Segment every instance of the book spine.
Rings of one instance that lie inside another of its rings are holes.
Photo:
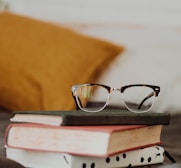
[[[79,168],[88,167],[86,168],[92,167],[99,168],[128,167],[141,166],[154,164],[163,163],[164,159],[164,151],[163,147],[157,146],[153,146],[145,148],[131,151],[114,155],[110,157],[105,157],[101,158],[95,157],[80,156],[61,153],[48,152],[32,151],[9,148],[6,148],[6,153],[8,158],[12,159],[22,164],[27,167],[40,168],[61,168],[59,167],[68,168]]]
[[[30,150],[18,149],[14,148],[6,147],[6,157],[15,161],[19,163],[28,168],[68,168],[68,166],[69,166],[65,160],[64,155],[60,153],[36,151]]]
[[[62,121],[61,125],[68,126],[96,125],[144,125],[168,125],[170,122],[170,114],[168,113],[153,113],[153,112],[137,114],[138,113],[133,113],[128,111],[120,110],[104,110],[99,113],[95,114],[90,113],[86,113],[82,111],[78,110],[74,111],[30,111],[14,112],[12,117],[11,120],[17,115],[34,115],[36,119],[36,115],[42,116],[60,116],[62,117]]]
[[[100,116],[102,115],[92,117],[84,115],[80,116],[72,115],[65,115],[63,120],[62,125],[66,126],[70,125],[72,126],[95,125],[168,125],[170,121],[170,117],[165,115],[166,116],[162,116],[156,115],[149,116],[143,115],[144,116],[134,115],[134,113],[131,117],[131,115],[118,116],[114,115],[110,116]]]

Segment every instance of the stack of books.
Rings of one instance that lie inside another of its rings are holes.
[[[138,114],[127,111],[113,110],[105,110],[98,113],[87,113],[80,111],[28,111],[14,112],[9,125],[6,130],[5,136],[6,152],[7,157],[20,163],[26,167],[37,168],[88,168],[103,168],[130,167],[162,163],[164,160],[164,149],[160,146],[161,132],[164,125],[169,125],[170,117],[169,113],[153,113],[151,112]]]

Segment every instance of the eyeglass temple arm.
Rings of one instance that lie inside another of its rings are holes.
[[[154,92],[151,92],[149,95],[144,98],[138,107],[138,109],[141,109],[142,106],[145,101],[153,96],[154,96]]]
[[[164,153],[165,155],[172,163],[176,163],[176,161],[172,155],[171,155],[166,149]]]

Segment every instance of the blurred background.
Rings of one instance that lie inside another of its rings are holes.
[[[1,10],[4,6],[13,12],[14,12],[46,20],[57,22],[71,22],[94,23],[105,24],[109,23],[114,24],[142,24],[152,26],[158,26],[181,27],[181,18],[180,20],[181,12],[181,1],[179,0],[133,0],[135,1],[129,0],[33,0],[29,1],[25,0],[1,0]]]
[[[159,96],[159,102],[154,107],[159,111],[173,111],[180,112],[181,106],[180,100],[181,98],[181,70],[180,66],[181,58],[181,0],[97,0],[30,0],[0,0],[0,7],[1,11],[7,10],[11,12],[30,17],[70,27],[83,34],[94,36],[125,46],[126,50],[112,65],[98,81],[113,87],[117,87],[131,83],[147,83],[161,86],[161,92]]]

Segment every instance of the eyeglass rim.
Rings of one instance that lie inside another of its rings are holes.
[[[95,112],[99,112],[103,110],[109,103],[110,96],[111,90],[112,88],[109,86],[101,84],[93,83],[87,83],[83,84],[79,84],[73,85],[71,91],[72,89],[72,95],[75,101],[77,108],[77,109],[81,109],[82,111],[94,113]],[[81,87],[84,86],[91,86],[94,85],[101,86],[103,87],[108,91],[108,95],[106,99],[106,101],[104,105],[104,106],[97,110],[92,111],[90,110],[86,110],[86,109],[81,107],[80,100],[79,101],[78,96],[74,95],[75,91]]]
[[[85,109],[87,108],[82,108],[79,100],[78,101],[78,96],[75,96],[76,102],[78,106],[78,108],[82,110],[82,111],[94,113],[95,111],[95,113],[98,112],[102,111],[104,108],[105,110],[105,108],[109,103],[110,94],[108,94],[106,101],[103,107],[102,107],[97,110],[91,110],[93,111],[89,110]]]
[[[125,90],[130,87],[139,86],[148,87],[152,89],[153,89],[153,90],[155,94],[154,96],[157,97],[159,95],[160,91],[160,86],[155,85],[143,84],[129,84],[131,85],[126,85],[122,86],[120,90],[122,94],[123,93],[124,93]]]
[[[111,89],[113,89],[109,86],[103,84],[91,83],[86,83],[84,84],[80,84],[72,85],[72,90],[71,88],[73,94],[74,92],[74,91],[80,87],[84,86],[88,86],[95,85],[101,86],[107,89],[109,93],[110,91],[111,93]]]
[[[136,113],[143,113],[147,112],[151,110],[155,102],[155,96],[156,98],[159,94],[160,90],[160,86],[145,84],[132,84],[130,85],[126,85],[122,87],[121,88],[121,94],[122,92],[121,96],[122,94],[123,103],[129,111]],[[139,86],[148,87],[152,89],[153,89],[154,93],[154,98],[152,104],[148,109],[141,111],[138,110],[138,111],[132,109],[127,105],[125,100],[124,99],[124,94],[123,94],[126,89],[130,87],[136,87],[134,86]]]
[[[82,84],[78,84],[72,85],[71,92],[72,90],[72,95],[76,104],[77,109],[81,109],[82,111],[89,112],[99,112],[101,111],[109,104],[110,94],[112,90],[119,90],[121,93],[123,99],[123,94],[126,89],[130,87],[141,86],[145,87],[149,87],[149,88],[153,89],[154,93],[154,97],[157,97],[159,95],[160,91],[160,86],[147,84],[133,84],[125,85],[119,88],[113,88],[109,86],[103,84],[93,83],[86,83]],[[104,87],[108,92],[108,96],[106,100],[106,102],[104,106],[97,110],[92,111],[90,110],[86,110],[86,109],[81,107],[80,102],[81,101],[77,98],[79,97],[75,95],[75,91],[79,88],[83,86],[92,86],[90,85],[95,85]],[[126,103],[125,102],[124,100],[123,102],[124,104],[129,111],[136,113],[144,113],[150,111],[150,110],[153,106],[155,98],[154,100],[153,98],[153,102],[150,108],[146,110],[142,111],[135,111],[128,107]]]
[[[123,93],[122,95],[123,101],[124,99],[123,103],[129,111],[133,112],[134,113],[141,113],[139,114],[144,113],[145,113],[151,110],[154,104],[155,100],[155,95],[152,103],[152,105],[150,106],[151,107],[145,110],[139,111],[140,110],[137,111],[130,108],[125,102],[124,98],[123,97]]]

